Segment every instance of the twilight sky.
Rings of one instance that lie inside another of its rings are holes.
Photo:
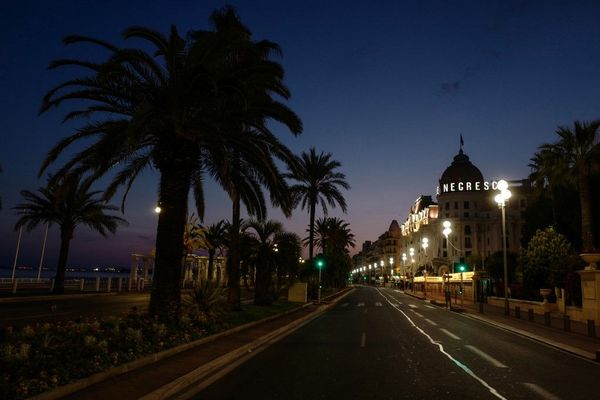
[[[257,39],[268,39],[279,43],[285,52],[281,60],[292,95],[290,106],[301,116],[306,130],[297,138],[278,127],[279,136],[296,153],[314,146],[320,151],[332,152],[353,188],[345,194],[349,205],[348,215],[330,212],[349,221],[357,239],[357,250],[364,240],[373,240],[388,228],[391,219],[404,220],[413,201],[421,194],[435,194],[437,180],[459,149],[459,133],[463,133],[465,151],[487,179],[520,179],[530,173],[527,164],[539,144],[555,140],[555,127],[600,117],[600,1],[341,1],[230,1]],[[45,68],[53,58],[97,58],[89,46],[62,46],[61,39],[68,34],[88,35],[123,45],[120,34],[125,27],[139,24],[166,32],[173,23],[181,33],[198,28],[207,28],[210,11],[226,3],[219,1],[25,1],[5,0],[0,7],[0,89],[2,93],[0,148],[0,194],[4,206],[0,214],[0,266],[12,266],[17,238],[12,207],[21,200],[19,190],[40,188],[46,180],[35,177],[43,156],[62,137],[71,133],[76,125],[60,125],[66,107],[37,116],[42,97],[52,86],[78,74],[76,70],[49,71]],[[81,226],[72,243],[69,264],[87,266],[112,264],[127,265],[130,252],[147,253],[154,247],[156,220],[153,210],[157,195],[157,173],[149,170],[134,185],[123,216],[131,223],[107,240]],[[229,200],[213,182],[206,183],[206,224],[230,217]],[[43,226],[23,235],[19,265],[38,265],[42,241]],[[282,221],[287,229],[304,237],[309,214],[299,208],[288,221],[276,210],[269,217]],[[54,266],[58,255],[58,229],[50,229],[45,265]]]

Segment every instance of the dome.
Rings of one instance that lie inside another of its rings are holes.
[[[484,180],[481,171],[474,165],[470,161],[468,156],[460,149],[459,153],[455,156],[453,161],[449,167],[444,171],[440,179],[440,187],[444,184],[449,184],[455,182],[475,182]]]

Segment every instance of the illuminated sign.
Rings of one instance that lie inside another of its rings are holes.
[[[440,191],[440,186],[438,186],[436,191],[437,195],[445,193],[455,192],[476,191],[480,191],[497,190],[497,181],[493,181],[489,182],[485,181],[476,181],[474,182],[468,181],[464,182],[455,182],[447,183],[443,184]]]

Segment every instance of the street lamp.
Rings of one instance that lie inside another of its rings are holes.
[[[394,261],[393,257],[391,257],[389,258],[390,268],[390,282],[392,281],[394,274],[393,261]]]
[[[429,246],[428,242],[429,242],[428,238],[422,238],[422,243],[421,245],[424,251],[425,255],[425,260],[424,279],[424,290],[423,288],[424,293],[424,297],[426,297],[426,289],[427,265],[427,247]]]
[[[402,267],[404,274],[403,289],[405,289],[406,277],[406,269],[405,265],[406,263],[407,257],[406,253],[402,253],[402,260],[403,264]],[[402,273],[400,274],[402,275]],[[402,278],[402,276],[400,277]]]
[[[444,228],[442,232],[445,237],[446,241],[446,249],[447,253],[448,263],[450,263],[449,239],[449,236],[452,232],[451,226],[451,222],[447,220],[443,222],[443,226]],[[452,266],[452,272],[454,272],[453,268]]]
[[[414,257],[415,251],[413,247],[409,248],[409,254],[411,258],[411,283],[413,294],[414,292],[414,261],[415,263]]]
[[[506,220],[505,209],[506,203],[511,196],[511,192],[508,189],[508,183],[504,180],[500,180],[497,185],[498,190],[500,190],[499,194],[495,196],[495,200],[501,210],[502,216],[502,242],[503,252],[504,286],[505,308],[505,315],[509,315],[508,288],[507,258],[506,237]]]

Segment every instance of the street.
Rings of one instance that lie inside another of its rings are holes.
[[[600,365],[549,347],[460,314],[448,311],[389,288],[359,287],[323,315],[263,351],[198,394],[196,399],[368,399],[430,399],[434,398],[469,399],[590,399],[596,391],[597,378],[600,374]]]
[[[37,323],[74,319],[80,316],[92,316],[115,315],[129,311],[134,307],[143,310],[147,309],[150,293],[123,293],[110,295],[104,294],[100,295],[88,294],[75,298],[70,296],[58,297],[51,300],[43,298],[25,301],[5,302],[0,302],[0,327],[13,326],[17,327]]]

